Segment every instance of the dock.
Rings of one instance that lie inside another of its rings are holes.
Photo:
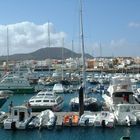
[[[73,124],[71,125],[70,123],[66,124],[62,123],[64,122],[64,116],[66,115],[70,116],[77,115],[79,120],[80,116],[79,118],[79,112],[54,112],[56,116],[55,128],[56,130],[60,130],[64,127],[70,127],[68,128],[73,127],[80,127],[78,123]],[[11,114],[8,113],[5,113],[4,117],[2,118],[0,118],[0,127],[2,128],[3,127],[3,123],[6,118],[9,118],[7,117]],[[40,112],[32,112],[32,117],[33,117],[37,116]],[[99,111],[95,112],[90,112],[90,114],[95,115],[99,115],[97,114],[101,112]],[[119,125],[116,121],[115,124],[115,126],[121,125],[120,124]],[[84,111],[84,113],[88,112],[90,111]],[[139,121],[140,123],[140,120]]]
[[[63,124],[63,117],[67,114],[77,114],[77,115],[80,113],[76,112],[54,112],[56,116],[57,120],[56,121],[55,127],[56,125],[56,129],[62,128]],[[0,119],[0,126],[3,126],[3,123],[6,118],[9,118],[7,117],[11,114],[8,113],[4,113],[6,114]],[[32,112],[32,116],[34,117],[38,115],[40,112]]]
[[[63,127],[63,120],[64,116],[70,114],[74,114],[79,116],[79,112],[54,112],[56,116],[57,120],[56,118],[56,124],[55,125],[56,129],[59,129]],[[9,114],[10,113],[5,113],[5,114],[4,118],[0,120],[0,124],[2,127],[4,119],[8,118]],[[33,117],[38,115],[40,112],[32,112],[32,115]],[[93,114],[97,114],[97,112],[92,112]],[[77,126],[77,125],[76,124],[76,126]]]
[[[57,129],[62,128],[63,124],[63,116],[67,113],[65,112],[60,112],[62,113],[58,112],[55,112],[55,114],[57,117],[56,123],[56,127]]]

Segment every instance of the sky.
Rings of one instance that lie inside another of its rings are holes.
[[[0,0],[0,55],[7,55],[7,42],[9,47],[9,54],[22,53],[26,53],[34,51],[40,48],[48,47],[63,47],[71,49],[76,52],[81,52],[80,46],[79,15],[79,0]],[[95,57],[102,56],[140,56],[140,0],[82,0],[83,4],[83,25],[84,29],[85,51]],[[48,45],[50,39],[50,46]],[[72,45],[72,39],[73,41],[73,48]]]

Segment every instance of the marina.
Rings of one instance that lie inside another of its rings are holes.
[[[80,119],[79,112],[75,112],[70,110],[70,104],[69,104],[71,99],[76,96],[78,97],[78,91],[75,91],[71,93],[57,93],[57,95],[62,96],[64,100],[63,106],[62,110],[58,112],[54,112],[54,113],[56,117],[55,125],[49,129],[45,127],[39,127],[34,129],[33,127],[26,128],[24,131],[19,130],[11,130],[7,131],[2,128],[0,130],[1,133],[7,133],[11,134],[15,131],[15,132],[17,136],[20,132],[20,135],[30,132],[30,134],[34,134],[37,138],[40,135],[45,136],[51,135],[55,134],[55,138],[53,137],[52,139],[58,139],[58,138],[57,134],[62,136],[63,138],[65,132],[68,136],[71,131],[73,134],[78,133],[83,133],[81,132],[88,133],[94,133],[98,132],[98,134],[104,135],[111,132],[113,136],[115,135],[115,138],[119,138],[123,135],[131,134],[131,138],[140,134],[136,134],[137,130],[139,130],[140,125],[139,124],[139,112],[140,112],[139,108],[136,108],[135,107],[135,104],[126,105],[127,109],[130,105],[130,109],[133,107],[132,112],[135,117],[136,121],[131,123],[130,123],[128,115],[123,114],[125,115],[126,119],[129,122],[122,124],[118,123],[116,119],[115,119],[113,124],[113,120],[109,122],[107,126],[107,122],[109,121],[105,121],[104,122],[105,118],[100,122],[100,115],[101,113],[105,115],[110,109],[106,106],[102,105],[102,110],[98,111],[83,111],[84,115],[83,122]],[[1,109],[2,110],[6,112],[4,119],[6,119],[9,115],[8,111],[8,107],[11,101],[12,101],[14,106],[20,106],[24,104],[25,105],[33,96],[37,95],[37,93],[34,93],[30,94],[14,94],[10,96],[6,103],[5,103]],[[102,97],[103,96],[105,92],[96,92],[90,91],[90,96],[95,98],[99,101],[103,100]],[[72,123],[70,118],[74,115],[77,115],[78,119],[78,121]],[[36,117],[41,113],[39,112],[32,112],[32,118]],[[97,86],[89,83],[88,86],[95,87]],[[111,138],[111,134],[105,137],[109,139],[110,140]],[[79,139],[80,136],[73,136],[74,140],[75,138]],[[41,96],[43,96],[45,90],[42,92],[40,92]],[[94,138],[100,139],[97,134]],[[3,126],[3,124],[4,120],[1,121],[1,126]],[[125,106],[126,101],[121,105]],[[119,136],[114,134],[117,133],[119,132]],[[99,89],[103,91],[104,88]],[[140,106],[140,104],[137,104],[136,106]],[[99,124],[98,122],[97,124],[97,120],[101,123]],[[88,139],[92,139],[93,137],[88,137],[90,138]],[[90,73],[86,73],[87,76]],[[137,110],[135,112],[134,108]],[[39,135],[35,134],[37,132]],[[67,138],[68,140],[72,138]],[[51,91],[49,87],[48,89]],[[46,94],[50,94],[49,92]],[[96,115],[97,117],[98,119],[96,119]],[[69,119],[68,120],[68,121],[65,120]],[[121,98],[120,101],[122,100]],[[66,118],[68,119],[63,119]]]
[[[96,0],[91,1],[77,0],[72,0],[68,2],[64,0],[60,1],[44,1],[25,0],[19,2],[15,0],[11,3],[6,0],[1,2],[0,15],[1,13],[0,36],[0,47],[1,51],[0,58],[0,140],[84,140],[140,140],[140,67],[139,46],[139,33],[140,23],[138,20],[139,2],[126,2],[119,0],[115,2],[110,1],[106,2],[102,1],[102,3]],[[48,22],[43,23],[47,18]],[[74,22],[79,23],[76,26]],[[55,25],[59,26],[56,29]]]

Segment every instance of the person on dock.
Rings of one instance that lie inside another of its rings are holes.
[[[9,113],[11,116],[11,112],[13,107],[13,102],[11,101],[9,105]]]
[[[26,106],[27,106],[28,115],[30,116],[32,111],[31,106],[32,105],[28,102]]]

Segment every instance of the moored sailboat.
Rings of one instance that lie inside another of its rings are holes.
[[[85,110],[89,110],[93,111],[95,108],[96,106],[96,112],[98,109],[98,102],[96,98],[87,96],[87,91],[86,78],[85,67],[86,69],[85,62],[85,53],[84,48],[85,50],[84,45],[84,39],[83,24],[83,20],[82,13],[83,15],[82,6],[82,1],[80,0],[80,33],[81,41],[82,57],[82,80],[81,82],[82,84],[79,90],[79,97],[75,97],[70,100],[70,104],[71,110],[79,110],[80,106],[80,97],[81,99],[81,104],[83,104],[82,106],[82,110],[85,109]],[[84,98],[83,96],[84,94]]]

